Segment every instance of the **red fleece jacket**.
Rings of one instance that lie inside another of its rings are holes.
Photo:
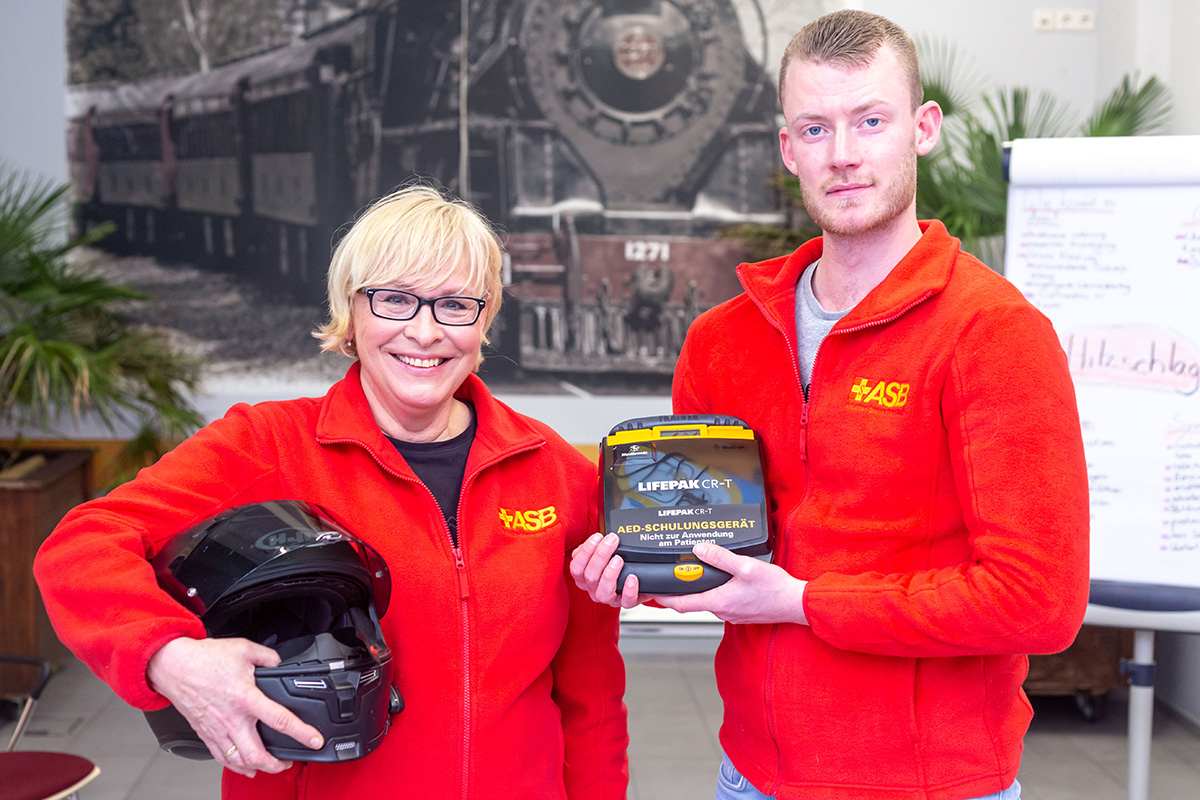
[[[224,798],[448,798],[568,798],[623,799],[628,781],[623,665],[617,647],[618,611],[593,603],[571,580],[565,566],[571,550],[594,530],[595,466],[544,425],[516,413],[492,397],[478,377],[468,377],[458,395],[474,404],[479,427],[469,454],[458,516],[461,548],[456,552],[437,502],[376,425],[362,391],[358,364],[323,398],[238,406],[139,474],[138,479],[72,511],[41,548],[34,568],[54,625],[64,642],[123,698],[143,710],[161,707],[166,701],[147,686],[145,671],[150,655],[173,637],[206,635],[199,621],[158,588],[147,560],[174,534],[232,505],[288,497],[317,503],[382,554],[392,574],[392,599],[381,628],[394,653],[395,681],[406,703],[378,749],[361,761],[297,766],[281,775],[247,778],[225,771]]]
[[[776,563],[807,583],[803,607],[810,625],[727,625],[715,667],[726,710],[720,740],[735,765],[757,788],[781,798],[873,798],[959,800],[997,792],[1015,780],[1031,709],[1021,689],[1029,653],[1060,651],[1071,643],[1082,621],[1087,596],[1089,506],[1080,424],[1066,359],[1052,326],[1012,285],[960,249],[939,222],[922,223],[923,237],[885,279],[837,323],[818,351],[806,403],[800,384],[794,316],[795,285],[804,268],[821,256],[822,240],[810,241],[790,256],[738,268],[745,293],[701,316],[691,328],[674,379],[676,413],[725,413],[740,417],[763,436],[777,545]]]

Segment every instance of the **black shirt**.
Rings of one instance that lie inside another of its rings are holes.
[[[453,544],[458,547],[457,507],[465,475],[466,462],[476,431],[476,418],[473,406],[469,403],[470,421],[465,431],[451,439],[431,442],[410,442],[388,437],[424,485],[430,490],[438,504],[449,527]]]

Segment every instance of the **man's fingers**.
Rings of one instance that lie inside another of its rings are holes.
[[[694,611],[706,611],[711,610],[711,604],[708,600],[710,593],[716,589],[707,592],[688,595],[672,595],[656,596],[652,598],[661,606],[683,613]]]
[[[709,565],[733,574],[744,556],[740,556],[718,545],[707,543],[702,543],[693,546],[693,554],[702,561]]]

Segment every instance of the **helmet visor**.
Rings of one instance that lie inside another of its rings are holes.
[[[352,534],[313,504],[290,500],[251,504],[226,511],[172,538],[152,560],[159,584],[199,617],[225,595],[286,572],[308,569],[351,577],[370,585],[377,615],[383,617],[390,600],[390,574],[380,554]]]

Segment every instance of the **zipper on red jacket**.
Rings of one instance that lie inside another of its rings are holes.
[[[461,757],[462,769],[462,800],[469,800],[470,775],[471,725],[472,721],[471,706],[471,673],[470,666],[471,646],[469,604],[469,585],[462,545],[462,536],[457,543],[443,517],[443,523],[455,562],[455,567],[459,590],[460,618],[462,649],[463,703],[462,717],[463,733]],[[508,456],[531,448],[524,449],[504,454],[479,466],[463,480],[456,509],[456,520],[463,521],[463,500],[471,483],[486,468]]]
[[[461,637],[462,641],[463,709],[463,734],[461,760],[462,764],[462,799],[467,800],[469,796],[469,767],[471,708],[470,649],[468,598],[469,594],[465,561],[460,547],[452,547],[455,560],[456,573],[459,587]],[[458,509],[461,513],[461,493]]]
[[[454,559],[459,589],[460,615],[462,646],[463,702],[463,737],[461,758],[463,771],[462,786],[462,800],[469,800],[470,750],[471,738],[470,733],[472,717],[471,712],[471,678],[470,663],[471,647],[469,605],[469,585],[462,545],[462,535],[456,545],[448,525],[442,519]],[[504,453],[480,465],[464,478],[456,509],[456,520],[463,521],[463,501],[471,484],[482,471],[512,455],[535,448],[531,446]]]
[[[782,335],[787,347],[796,382],[801,390],[802,403],[801,412],[801,433],[798,447],[801,460],[808,462],[807,446],[808,420],[811,398],[812,380],[808,387],[804,387],[799,368],[798,353],[787,333],[756,295],[746,292],[768,322]],[[770,795],[776,794],[782,785],[782,756],[773,720],[771,668],[779,627],[778,622],[772,626],[768,639],[766,671],[767,678],[764,682],[764,700],[768,733],[776,747],[777,761],[775,783],[769,790]],[[885,318],[830,332],[827,336],[851,333],[892,322],[914,307],[932,296],[934,292],[928,291],[912,302]],[[821,340],[814,355],[812,375],[816,374],[816,368],[825,339]],[[778,564],[786,563],[783,540],[780,536]],[[811,479],[806,469],[806,486],[801,505],[807,497]],[[799,509],[799,503],[793,513]]]
[[[470,654],[469,584],[461,541],[457,544],[444,517],[439,514],[454,563],[459,592],[460,618],[462,644],[463,706],[462,720],[463,732],[461,757],[462,769],[462,800],[469,800],[471,701]],[[456,509],[456,520],[463,520],[463,500],[471,483],[484,470],[514,455],[541,447],[543,442],[506,451],[479,465],[463,480]],[[415,476],[410,476],[399,473],[380,462],[370,447],[360,440],[350,438],[325,439],[324,441],[356,444],[364,448],[384,471],[400,479],[419,484],[437,506],[437,501],[428,487]]]
[[[817,374],[817,366],[825,343],[830,336],[848,334],[890,323],[898,318],[933,295],[934,291],[928,291],[916,299],[887,317],[838,330],[832,330],[818,345],[813,361],[812,378]],[[801,415],[801,441],[800,448],[801,458],[807,462],[807,444],[809,410],[813,402],[812,393],[815,389],[814,381],[810,379],[809,387],[802,387],[803,401]],[[806,469],[806,484],[801,503],[796,506],[789,518],[798,512],[800,506],[807,497],[812,477]],[[788,343],[797,376],[799,375],[798,358]],[[784,563],[783,545],[781,542],[779,563]],[[771,323],[775,324],[772,319],[760,305],[760,309]],[[783,333],[782,329],[775,325],[776,329]]]
[[[801,436],[798,444],[801,459],[807,461],[806,442],[806,427],[808,402],[806,389],[803,384],[799,369],[798,354],[796,349],[783,327],[779,325],[756,295],[747,292],[747,294],[759,309],[770,325],[780,333],[788,350],[796,384],[800,388],[802,398],[801,421]]]
[[[471,646],[469,604],[469,584],[460,536],[457,542],[444,516],[439,514],[454,561],[459,600],[460,634],[462,643],[461,670],[463,683],[462,706],[462,744],[460,757],[462,773],[462,800],[469,800],[470,753],[471,737],[470,732],[472,719],[471,708],[471,675],[470,664]],[[462,503],[469,484],[481,471],[482,467],[477,469],[463,481],[456,510],[456,519],[462,521]],[[436,499],[426,485],[418,479],[397,474],[400,479],[414,481],[423,488],[436,505]]]
[[[777,330],[783,338],[789,354],[789,359],[797,385],[801,391],[802,402],[801,413],[801,427],[798,445],[800,458],[807,463],[807,437],[808,395],[801,378],[797,351],[784,328],[780,326],[755,295],[747,293],[771,326]],[[782,753],[773,719],[772,684],[770,677],[773,671],[771,667],[774,657],[774,651],[780,624],[772,624],[768,640],[764,688],[764,705],[768,734],[776,748],[776,783],[770,790],[770,795],[775,795],[778,791],[782,778]],[[776,540],[780,549],[778,563],[784,563],[782,538]]]

